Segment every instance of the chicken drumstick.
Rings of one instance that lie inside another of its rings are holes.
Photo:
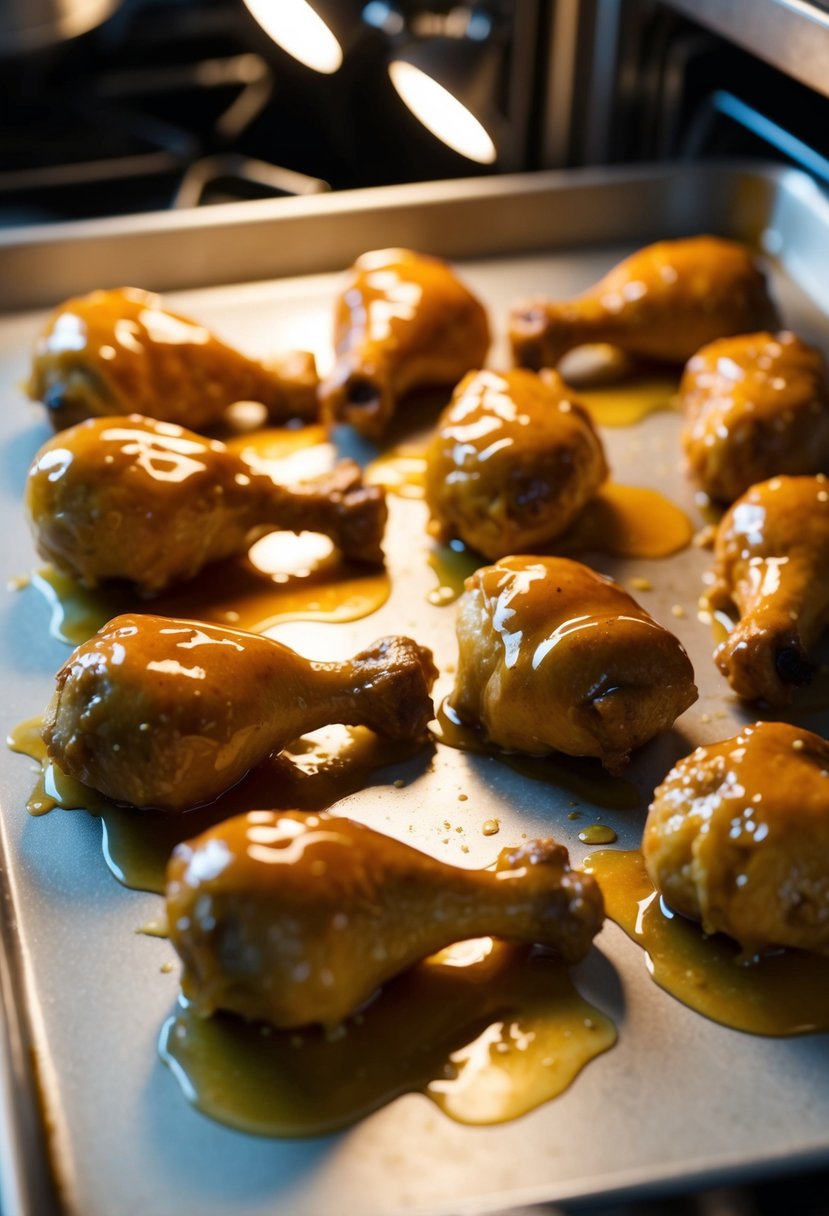
[[[43,732],[49,755],[64,772],[117,801],[178,812],[215,799],[256,765],[303,734],[332,723],[367,726],[387,738],[416,739],[434,714],[429,692],[437,674],[430,651],[403,637],[385,637],[346,662],[312,662],[270,638],[207,624],[148,616],[118,616],[74,652],[56,675],[57,688],[46,714]]]

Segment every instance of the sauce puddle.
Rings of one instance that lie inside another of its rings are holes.
[[[272,533],[254,544],[248,555],[213,564],[190,581],[150,599],[143,599],[126,586],[88,590],[70,577],[47,566],[32,575],[32,586],[45,598],[51,609],[50,633],[59,640],[75,645],[85,641],[114,616],[127,612],[150,611],[157,615],[203,620],[263,634],[280,622],[306,620],[340,623],[364,618],[379,609],[390,596],[391,582],[385,569],[367,568],[341,558],[328,539],[317,534]]]
[[[182,1003],[163,1027],[158,1049],[188,1098],[202,1112],[241,1131],[268,1136],[299,1137],[326,1134],[349,1125],[404,1093],[421,1092],[458,1123],[485,1125],[513,1120],[563,1092],[590,1060],[611,1048],[617,1039],[614,1024],[578,994],[563,963],[538,947],[519,947],[485,938],[452,946],[388,983],[371,1003],[332,1034],[315,1027],[283,1032],[224,1013],[201,1019]]]
[[[447,698],[442,703],[436,713],[437,729],[433,724],[429,730],[438,742],[456,749],[489,756],[524,776],[570,792],[596,805],[613,809],[637,809],[641,804],[641,796],[637,787],[626,779],[612,777],[603,770],[597,760],[556,754],[544,756],[529,756],[506,752],[487,744],[479,730],[462,722]]]
[[[693,538],[694,528],[690,519],[677,505],[656,490],[608,482],[602,486],[565,535],[554,542],[549,551],[569,555],[587,550],[598,551],[617,557],[658,559],[670,556],[687,547]]]
[[[676,396],[678,385],[676,379],[662,376],[635,378],[616,385],[598,388],[580,388],[576,390],[576,398],[585,405],[596,424],[608,427],[623,427],[637,424],[654,412],[677,411]]]
[[[705,936],[698,924],[671,913],[660,899],[647,874],[640,851],[607,851],[591,853],[582,866],[598,880],[604,895],[607,914],[645,951],[645,962],[655,982],[679,1001],[714,1021],[753,1034],[782,1037],[829,1030],[829,959],[789,949],[742,963],[739,946],[723,935]]]
[[[384,770],[420,755],[428,757],[431,749],[421,741],[408,742],[384,740],[365,728],[331,727],[296,741],[277,756],[271,757],[213,803],[175,814],[116,804],[96,791],[65,775],[48,757],[40,732],[42,721],[36,717],[18,725],[8,738],[9,748],[37,760],[43,767],[26,807],[36,817],[57,808],[86,810],[101,819],[103,855],[112,874],[126,887],[163,894],[167,861],[175,845],[237,814],[256,808],[317,811],[327,809],[344,797],[374,784],[392,783],[396,774]]]

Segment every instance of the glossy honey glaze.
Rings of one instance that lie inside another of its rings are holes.
[[[385,604],[392,588],[387,572],[346,560],[328,538],[315,533],[274,532],[256,542],[247,555],[211,564],[192,579],[150,599],[141,599],[132,588],[116,584],[91,590],[48,565],[32,575],[31,584],[46,600],[51,613],[50,632],[58,639],[74,645],[84,641],[116,615],[135,610],[231,625],[254,632],[264,632],[283,621],[310,620],[339,623],[361,619]],[[273,428],[227,438],[227,446],[252,463],[258,464],[280,482],[291,483],[321,474],[332,466],[335,449],[326,442],[324,428],[313,426],[295,430]]]
[[[786,1036],[829,1030],[829,959],[787,949],[750,960],[742,958],[738,945],[723,935],[706,936],[698,924],[669,912],[648,877],[640,851],[604,850],[590,854],[583,868],[594,875],[603,890],[607,914],[645,951],[645,962],[655,982],[684,1004],[715,1021],[738,1030],[766,1036]]]
[[[448,700],[444,699],[436,714],[436,724],[429,727],[437,741],[460,750],[491,756],[523,776],[566,790],[596,805],[616,809],[635,809],[641,804],[641,797],[636,785],[624,779],[612,777],[603,770],[597,760],[563,755],[530,756],[504,751],[487,743],[479,730],[462,722]]]
[[[516,1118],[560,1094],[591,1059],[612,1047],[617,1036],[612,1022],[580,997],[561,961],[541,949],[510,945],[485,938],[453,946],[391,981],[368,1005],[333,1034],[315,1028],[296,1032],[280,1031],[227,1014],[202,1019],[182,1004],[161,1030],[160,1052],[190,1100],[204,1113],[239,1130],[269,1136],[298,1137],[324,1134],[351,1124],[405,1092],[421,1091],[456,1122],[491,1125]]]
[[[56,808],[84,809],[101,818],[103,855],[114,876],[128,888],[164,893],[166,863],[175,845],[199,834],[217,823],[255,807],[316,811],[326,809],[341,799],[374,783],[392,782],[398,773],[384,771],[422,754],[427,759],[431,750],[421,742],[384,741],[366,728],[329,727],[294,742],[278,756],[270,758],[213,803],[177,815],[120,805],[67,776],[46,755],[39,717],[25,721],[13,730],[7,741],[11,750],[33,757],[42,767],[26,807],[32,815],[43,815]]]

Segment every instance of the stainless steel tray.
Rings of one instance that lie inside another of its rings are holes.
[[[24,808],[32,783],[31,764],[3,750],[0,754],[4,958],[0,981],[6,1016],[0,1048],[0,1145],[4,1211],[46,1214],[55,1207],[89,1215],[303,1215],[485,1212],[502,1207],[705,1181],[829,1161],[829,1041],[826,1036],[784,1040],[755,1039],[708,1022],[651,984],[640,950],[609,923],[579,975],[580,989],[619,1024],[619,1045],[590,1065],[562,1097],[512,1124],[476,1129],[449,1122],[420,1095],[406,1096],[339,1136],[304,1142],[266,1141],[234,1133],[193,1112],[156,1056],[156,1034],[175,1001],[177,972],[160,971],[172,948],[134,933],[158,912],[158,899],[119,888],[102,861],[98,822],[81,812],[29,819]],[[132,282],[177,293],[170,299],[252,353],[306,344],[328,363],[330,303],[342,269],[363,249],[396,243],[451,256],[489,307],[499,341],[490,362],[505,363],[505,310],[518,295],[579,291],[631,248],[662,236],[708,231],[745,239],[773,257],[773,286],[788,324],[819,344],[829,339],[829,203],[811,181],[795,171],[728,163],[550,174],[364,191],[346,195],[221,208],[191,216],[156,216],[10,234],[0,244],[0,445],[1,572],[5,583],[36,564],[19,505],[26,467],[48,431],[38,408],[26,403],[19,388],[40,314],[23,311],[93,287]],[[374,786],[340,804],[354,815],[460,864],[482,865],[522,833],[554,832],[581,858],[577,831],[592,819],[567,820],[572,798],[481,758],[440,747],[432,766],[401,789]],[[682,638],[695,664],[702,697],[671,733],[645,750],[631,770],[646,793],[679,755],[698,743],[726,737],[751,716],[738,708],[712,667],[710,629],[697,620],[696,603],[708,555],[691,549],[665,562],[597,560],[596,565],[626,582],[638,574],[654,584],[640,599]],[[386,632],[406,630],[433,647],[442,669],[454,661],[454,609],[430,606],[423,504],[394,499],[388,552],[394,592],[380,612],[352,625],[290,624],[275,634],[315,657],[338,657]],[[9,590],[2,600],[0,728],[42,711],[66,648],[48,636],[48,610],[32,590]],[[634,427],[604,431],[615,479],[661,488],[695,517],[692,488],[678,475],[677,416],[662,412]],[[644,813],[601,811],[624,847],[638,844]],[[503,824],[498,838],[483,837],[480,826],[495,813]],[[446,818],[466,831],[444,845]],[[808,725],[827,734],[829,718],[811,715]],[[49,1168],[57,1180],[57,1198],[50,1197]]]

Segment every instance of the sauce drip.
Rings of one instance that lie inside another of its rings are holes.
[[[616,833],[611,827],[597,823],[589,825],[578,833],[578,839],[583,843],[590,845],[602,845],[615,843],[618,838]]]
[[[102,819],[102,848],[109,869],[122,884],[133,889],[164,893],[166,863],[176,843],[196,836],[221,821],[253,808],[322,811],[346,796],[368,786],[393,780],[393,775],[377,775],[424,752],[424,743],[383,740],[366,728],[330,727],[298,740],[248,774],[240,783],[209,805],[177,814],[119,805],[63,773],[47,756],[42,738],[40,717],[21,723],[8,738],[9,747],[38,761],[43,767],[26,807],[32,815],[42,815],[54,809],[85,809]]]
[[[515,1119],[561,1093],[589,1061],[614,1045],[616,1035],[613,1023],[579,996],[562,962],[539,948],[516,947],[487,938],[450,947],[390,982],[371,1003],[331,1036],[316,1027],[297,1032],[278,1031],[225,1013],[202,1019],[182,1004],[162,1029],[159,1050],[189,1098],[200,1111],[243,1132],[284,1137],[321,1135],[349,1125],[406,1092],[421,1091],[458,1123],[485,1125]]]
[[[542,756],[531,756],[505,752],[486,742],[479,730],[462,722],[448,700],[444,699],[437,712],[437,728],[433,725],[430,730],[438,742],[465,751],[491,756],[525,777],[567,790],[596,805],[614,809],[636,809],[642,801],[636,786],[626,780],[609,776],[596,760],[557,754]]]
[[[741,961],[740,947],[723,935],[705,936],[698,924],[670,912],[659,898],[646,870],[640,851],[599,851],[586,858],[583,868],[598,880],[604,894],[607,913],[646,953],[646,964],[655,982],[678,1000],[707,1017],[732,1028],[760,1035],[785,1036],[829,1030],[829,959],[789,949],[748,961]]]

